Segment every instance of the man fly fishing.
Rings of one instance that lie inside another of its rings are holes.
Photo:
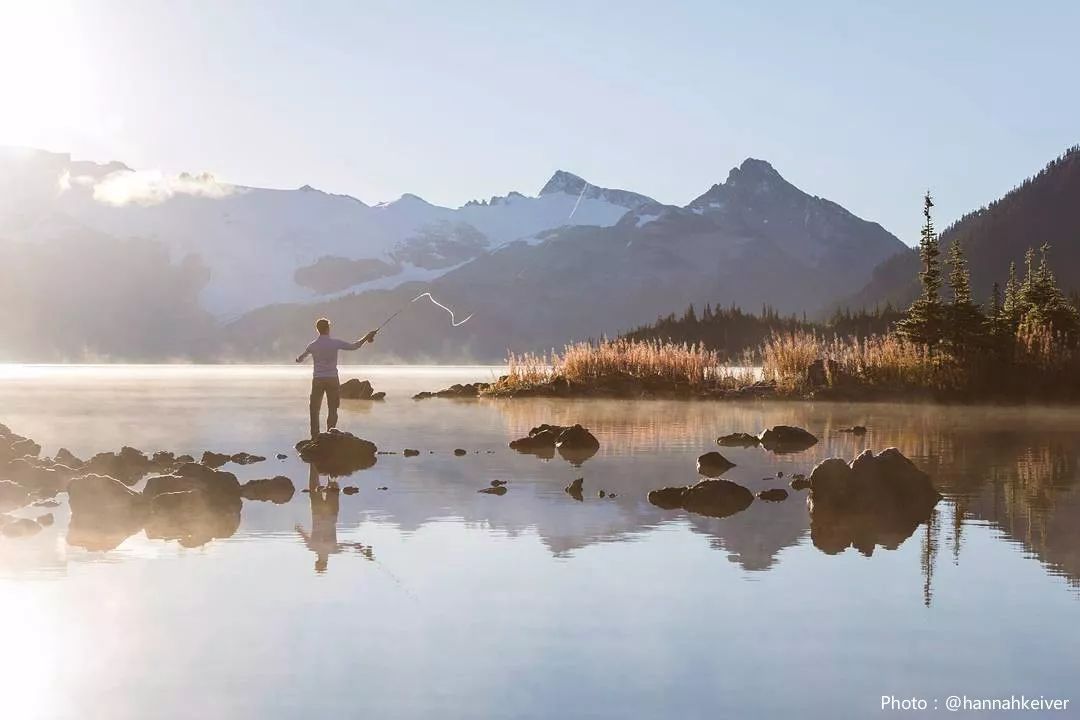
[[[328,409],[327,430],[336,427],[338,418],[337,413],[340,402],[340,390],[337,363],[339,350],[357,350],[365,344],[373,341],[378,330],[372,330],[362,338],[352,343],[330,337],[330,321],[322,317],[314,324],[319,334],[296,359],[296,363],[301,363],[310,355],[313,359],[313,375],[310,398],[310,430],[313,438],[319,434],[322,399],[326,395]]]

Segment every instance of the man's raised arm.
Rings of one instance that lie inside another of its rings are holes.
[[[302,363],[307,357],[310,353],[311,348],[311,344],[309,344],[305,351],[295,358],[295,363]]]
[[[342,349],[349,350],[356,350],[363,346],[366,343],[374,342],[375,335],[379,330],[372,330],[362,338],[352,343],[342,343]]]

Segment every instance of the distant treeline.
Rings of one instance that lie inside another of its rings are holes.
[[[758,315],[734,306],[716,308],[707,303],[700,312],[691,304],[680,316],[674,313],[626,333],[622,337],[632,340],[654,340],[683,344],[703,344],[707,349],[719,351],[729,358],[736,356],[748,349],[757,349],[775,333],[810,333],[827,337],[836,336],[862,338],[872,335],[883,335],[906,315],[890,305],[872,310],[838,310],[825,322],[813,322],[795,315],[782,316],[774,309],[766,305]]]

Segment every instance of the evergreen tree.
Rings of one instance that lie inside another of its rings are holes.
[[[1020,312],[1018,326],[1024,330],[1047,329],[1066,340],[1074,340],[1080,328],[1080,315],[1058,286],[1054,275],[1049,266],[1048,258],[1049,246],[1045,244],[1040,249],[1041,258],[1038,266],[1034,267],[1034,249],[1029,249],[1026,257],[1027,275],[1018,293],[1018,305]]]
[[[982,337],[985,320],[977,303],[973,303],[968,265],[961,246],[958,240],[954,240],[950,246],[946,262],[949,267],[949,283],[952,294],[952,300],[945,312],[947,323],[946,331],[955,352],[963,352],[977,344]]]
[[[905,318],[898,325],[898,331],[910,341],[926,345],[932,349],[940,342],[942,335],[944,312],[940,292],[942,282],[939,261],[940,249],[931,214],[931,209],[934,205],[930,194],[928,191],[924,198],[924,216],[925,220],[921,235],[919,251],[923,266],[919,276],[923,288],[921,296],[911,305]]]

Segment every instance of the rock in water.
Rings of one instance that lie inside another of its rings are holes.
[[[520,453],[536,455],[544,459],[550,459],[554,457],[556,443],[559,436],[551,430],[546,429],[536,433],[510,442],[509,447]]]
[[[795,474],[789,484],[793,490],[798,491],[806,489],[810,487],[810,482],[803,474]]]
[[[48,527],[53,525],[55,520],[53,513],[47,513],[37,517],[36,522],[42,527]]]
[[[683,499],[688,488],[684,486],[662,488],[648,493],[648,501],[652,504],[663,509],[678,509],[683,507]]]
[[[809,479],[810,491],[807,502],[810,511],[811,537],[815,546],[827,553],[838,553],[850,546],[869,556],[877,545],[893,550],[910,536],[921,523],[927,521],[941,496],[934,487],[928,475],[919,469],[895,448],[890,448],[875,456],[870,449],[863,452],[849,464],[838,458],[825,460],[814,468]]]
[[[304,461],[314,464],[319,472],[336,477],[344,476],[372,466],[376,463],[377,448],[375,444],[335,428],[327,432],[319,433],[315,438],[298,442],[295,447]]]
[[[495,479],[490,482],[490,485],[493,487],[503,486],[507,484],[507,481],[498,479]]]
[[[150,459],[143,453],[131,447],[125,446],[117,453],[108,452],[95,455],[80,468],[81,472],[92,474],[105,475],[116,479],[126,485],[132,485],[154,469]]]
[[[867,427],[859,425],[855,425],[853,426],[839,429],[841,433],[849,433],[857,436],[861,436],[867,434]]]
[[[409,448],[403,449],[403,457],[414,457],[420,454],[418,450]]]
[[[342,491],[345,495],[354,495],[359,492],[359,488],[355,486],[345,486]]]
[[[291,500],[295,492],[294,482],[288,477],[279,475],[274,477],[250,480],[241,485],[240,494],[244,499],[256,501],[267,501],[277,504],[284,504]]]
[[[745,509],[752,503],[754,496],[747,488],[729,481],[716,479],[707,479],[689,487],[683,497],[683,507],[691,512],[720,518],[732,515]]]
[[[757,496],[759,499],[770,502],[781,502],[787,499],[788,493],[785,489],[779,488],[774,488],[760,491]]]
[[[818,442],[817,437],[802,428],[792,426],[778,425],[763,431],[759,436],[760,444],[768,450],[778,454],[799,452],[808,449]]]
[[[245,452],[242,452],[231,455],[231,461],[240,465],[246,465],[258,463],[266,460],[265,456],[260,456]]]
[[[730,481],[715,479],[707,479],[688,487],[669,487],[649,492],[648,499],[650,503],[664,509],[682,508],[700,514],[720,518],[727,517],[743,510],[751,504],[754,498],[753,494],[746,488]]]
[[[284,453],[277,453],[275,457],[279,460],[283,460],[287,459],[288,456]]]
[[[583,478],[576,479],[570,484],[564,488],[564,491],[576,500],[580,502],[583,501]]]
[[[71,451],[66,448],[61,448],[57,453],[54,459],[58,463],[68,467],[77,469],[82,467],[86,463],[74,455]]]
[[[562,430],[557,436],[556,447],[563,458],[575,466],[579,466],[598,452],[600,443],[591,432],[579,424],[575,424]]]
[[[370,398],[373,401],[384,401],[386,397],[386,393],[382,391],[374,392]]]
[[[499,486],[491,486],[478,490],[478,493],[486,494],[490,494],[498,496],[506,495],[507,491],[507,487],[501,485]]]
[[[5,537],[14,538],[26,537],[34,535],[41,531],[42,526],[33,520],[23,518],[19,518],[3,525],[0,531]]]
[[[699,456],[697,463],[697,469],[698,473],[707,477],[717,477],[736,465],[730,461],[718,452],[712,451]]]
[[[759,439],[755,436],[744,432],[737,432],[722,436],[717,439],[717,444],[726,447],[738,447],[742,448],[757,447],[760,443]]]
[[[340,389],[340,397],[344,399],[359,399],[364,400],[371,399],[374,391],[370,381],[366,380],[361,380],[353,378],[341,384]]]
[[[232,460],[232,455],[228,454],[209,451],[204,451],[201,458],[201,464],[213,469],[217,469],[221,467]]]
[[[467,455],[467,451],[461,448],[458,448],[454,450],[454,455],[459,457]]]

